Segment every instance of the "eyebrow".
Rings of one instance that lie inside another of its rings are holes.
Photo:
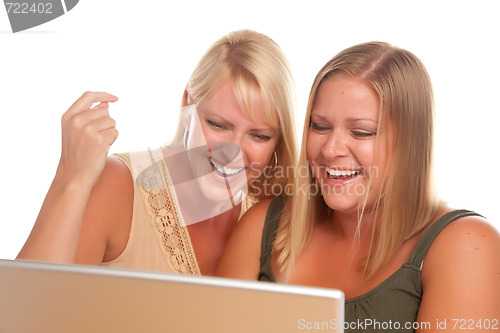
[[[218,122],[225,126],[229,127],[230,128],[235,128],[236,126],[231,122],[227,120],[222,118],[217,112],[212,112],[208,109],[206,112],[205,118],[211,118],[213,117],[217,119],[207,119],[209,120]],[[259,132],[263,131],[261,132],[272,131],[274,135],[275,134],[279,134],[279,126],[278,128],[274,128],[270,125],[266,123],[265,125],[256,125],[256,124],[252,122],[256,127],[252,127],[249,131]]]
[[[354,122],[363,121],[367,121],[372,122],[376,124],[378,124],[378,118],[377,120],[369,118],[348,118],[347,121],[352,123]]]
[[[360,121],[367,121],[372,122],[376,124],[378,124],[378,118],[377,120],[370,118],[347,118],[347,122],[352,123]],[[321,115],[311,113],[310,117],[312,120],[312,117],[319,118],[319,120],[329,122],[329,120],[325,117]]]

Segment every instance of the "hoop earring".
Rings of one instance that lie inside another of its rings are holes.
[[[184,148],[187,149],[187,147],[189,136],[189,131],[186,129],[184,133],[183,140]]]
[[[274,158],[274,165],[272,169],[274,170],[274,168],[275,170],[278,164],[277,155],[276,151],[273,152]]]

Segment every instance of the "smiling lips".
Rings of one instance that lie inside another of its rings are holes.
[[[325,167],[325,169],[329,179],[336,181],[344,181],[352,179],[361,174],[362,174],[362,171],[357,170],[335,169],[327,167]]]
[[[221,165],[216,162],[210,157],[209,158],[209,162],[213,169],[216,173],[223,177],[229,177],[234,176],[240,173],[244,170],[245,170],[245,167],[234,169],[236,168],[229,168],[226,166]]]

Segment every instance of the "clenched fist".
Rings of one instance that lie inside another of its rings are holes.
[[[62,115],[62,144],[61,157],[56,176],[61,178],[66,182],[75,182],[82,186],[88,186],[92,188],[98,180],[105,165],[109,149],[118,136],[118,132],[115,127],[116,123],[110,116],[108,111],[109,103],[117,101],[117,97],[104,92],[86,92]],[[92,107],[95,103],[100,103],[96,106]]]

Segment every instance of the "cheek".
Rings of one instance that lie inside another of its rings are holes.
[[[202,124],[202,130],[204,137],[204,138],[208,143],[213,142],[220,142],[224,141],[221,137],[221,135],[220,135],[208,126],[203,126]]]
[[[312,161],[317,158],[317,157],[322,146],[322,144],[318,137],[312,133],[308,133],[306,140],[306,154],[308,161]]]
[[[367,142],[357,147],[355,155],[359,163],[364,167],[367,172],[367,176],[373,176],[375,180],[379,180],[384,177],[384,173],[386,169],[386,150],[382,143],[377,149],[376,145],[375,140],[372,142]]]
[[[356,157],[359,163],[365,167],[369,167],[374,165],[375,159],[376,147],[375,140],[365,141],[355,143],[351,146],[351,150]]]
[[[261,169],[272,163],[273,153],[276,147],[276,143],[267,142],[269,143],[252,143],[245,146],[244,150],[244,154],[248,160],[248,162],[252,164],[256,169]]]
[[[212,138],[212,135],[209,129],[202,125],[199,126],[201,127],[195,127],[191,126],[189,130],[189,139],[192,144],[198,146],[202,145],[206,145],[211,142],[217,141]]]
[[[215,131],[208,126],[202,129],[204,134],[202,140],[204,141],[199,140],[199,145],[208,145],[209,149],[213,149],[215,147],[221,147],[221,145],[215,143],[228,143],[228,147],[227,149],[230,153],[227,152],[225,153],[231,156],[236,155],[239,153],[234,154],[235,150],[238,152],[240,151],[241,147],[232,141],[230,137],[226,134]]]

